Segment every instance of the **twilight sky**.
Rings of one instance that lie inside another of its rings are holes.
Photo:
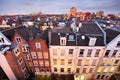
[[[34,12],[38,12],[40,11],[46,14],[62,14],[60,13],[64,14],[69,13],[69,9],[72,7],[76,7],[77,8],[77,12],[94,12],[102,10],[106,12],[104,13],[120,13],[120,0],[0,0],[0,15],[9,14],[29,14]]]

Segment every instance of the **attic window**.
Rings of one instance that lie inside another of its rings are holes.
[[[17,43],[21,43],[22,42],[21,37],[16,37],[16,41]]]
[[[69,41],[74,41],[74,35],[69,35]]]
[[[3,38],[0,38],[0,43],[4,43],[5,42]]]
[[[81,36],[82,40],[85,40],[85,36],[83,35]]]
[[[118,47],[120,47],[120,41],[118,41],[117,46]]]
[[[60,45],[66,45],[66,37],[61,37],[60,40]]]

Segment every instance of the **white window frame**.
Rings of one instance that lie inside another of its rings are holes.
[[[22,45],[22,51],[25,52],[29,52],[29,48],[28,47],[30,46],[26,45]]]
[[[22,41],[21,37],[17,37],[15,38],[17,43],[22,43]]]
[[[36,50],[41,50],[41,46],[40,42],[36,42],[35,44],[36,48]]]
[[[66,37],[60,37],[60,45],[66,45]]]

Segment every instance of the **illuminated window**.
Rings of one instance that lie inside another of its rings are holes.
[[[44,59],[48,59],[48,52],[43,52],[44,58]]]
[[[97,49],[95,55],[95,57],[99,57],[99,55],[100,49]]]
[[[72,55],[73,53],[73,49],[69,49],[69,55]]]
[[[63,58],[61,61],[61,65],[65,65],[65,60]]]
[[[39,42],[37,42],[35,43],[36,49],[36,50],[40,50],[41,48],[41,46]]]
[[[101,66],[104,66],[105,64],[105,60],[103,60],[105,59],[101,60]]]
[[[72,65],[72,59],[68,59],[68,65]]]
[[[34,66],[38,66],[38,61],[37,60],[33,60],[33,62]]]
[[[113,67],[111,68],[110,68],[109,72],[112,72],[116,69]]]
[[[107,65],[110,66],[113,64],[113,60],[109,60]]]
[[[43,58],[42,53],[43,52],[37,52],[38,57],[39,59]]]
[[[86,61],[85,59],[84,65],[87,66],[89,65],[89,59],[87,59]]]
[[[66,37],[61,37],[60,40],[60,45],[66,45]]]
[[[40,66],[44,66],[44,64],[42,60],[39,61]]]
[[[92,51],[92,49],[88,49],[88,52],[87,57],[91,57]]]
[[[57,59],[53,59],[53,64],[56,65],[57,65]]]
[[[108,72],[109,68],[108,67],[103,69],[105,70],[102,72]]]
[[[65,49],[61,49],[61,56],[64,56],[66,52]]]
[[[17,43],[21,43],[22,42],[21,37],[16,37],[16,41]]]
[[[97,71],[98,72],[102,72],[102,67],[99,67]]]
[[[77,65],[77,66],[81,66],[82,64],[82,59],[79,59]]]
[[[82,57],[83,57],[84,51],[84,49],[80,49],[79,56]]]
[[[53,55],[57,55],[57,50],[58,49],[54,48],[53,48],[52,52],[53,50]]]
[[[31,52],[31,54],[33,59],[37,58],[37,57],[35,52]]]

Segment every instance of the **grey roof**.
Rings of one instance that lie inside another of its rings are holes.
[[[85,24],[82,24],[82,27],[79,28],[79,32],[75,32],[70,28],[72,27],[56,27],[51,30],[51,35],[50,33],[51,39],[50,37],[51,41],[50,39],[51,42],[50,45],[60,45],[60,37],[66,37],[67,39],[66,47],[67,46],[88,46],[89,44],[89,37],[96,37],[97,38],[95,46],[103,46],[104,44],[104,39],[103,34],[99,27],[98,28],[97,24],[93,23],[89,23]],[[69,40],[69,37],[70,35],[74,36],[74,40],[70,41],[72,40]],[[84,39],[80,38],[83,36],[86,38]]]

